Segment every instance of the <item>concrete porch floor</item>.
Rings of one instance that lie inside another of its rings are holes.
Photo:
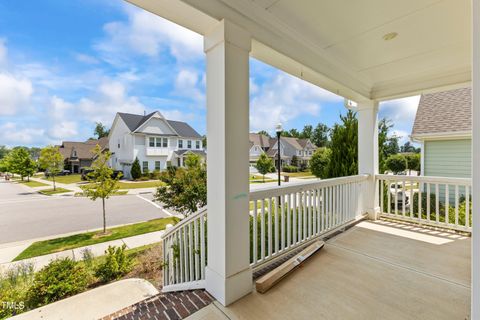
[[[449,319],[469,319],[470,305],[470,238],[452,233],[426,229],[408,224],[379,220],[381,221],[364,221],[347,231],[328,241],[324,249],[306,261],[303,266],[295,271],[264,295],[254,292],[226,308],[216,302],[192,315],[188,319],[364,319]]]

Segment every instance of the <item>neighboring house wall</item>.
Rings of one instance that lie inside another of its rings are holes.
[[[424,164],[425,168],[423,170],[425,176],[438,176],[464,178],[471,178],[471,139],[463,139],[461,140],[450,140],[428,141],[424,141]]]

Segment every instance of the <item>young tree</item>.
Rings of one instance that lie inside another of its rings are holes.
[[[53,189],[56,190],[55,176],[59,174],[63,169],[64,165],[64,161],[63,157],[59,151],[59,148],[55,146],[47,146],[41,150],[40,155],[38,162],[40,167],[46,170],[52,178],[53,184]]]
[[[399,154],[396,154],[389,156],[385,163],[388,170],[392,171],[395,175],[406,170],[407,166],[407,161],[404,155]]]
[[[29,156],[30,157],[25,158],[23,164],[22,162],[23,172],[24,173],[26,177],[27,175],[27,181],[31,181],[29,179],[37,170],[37,165],[35,161]]]
[[[29,176],[34,168],[35,164],[31,158],[29,153],[26,148],[20,147],[16,147],[10,152],[8,156],[8,160],[11,173],[15,173],[20,175],[22,180],[25,176]]]
[[[358,174],[358,121],[354,112],[349,110],[345,116],[340,116],[343,124],[335,124],[331,132],[331,160],[328,164],[326,174],[328,178],[338,177],[354,175]]]
[[[420,171],[421,163],[421,158],[420,154],[416,153],[409,153],[411,154],[406,154],[405,156],[407,163],[407,168],[410,172],[411,174],[411,170]]]
[[[107,137],[109,134],[109,132],[110,130],[106,128],[107,127],[100,122],[96,122],[96,125],[94,131],[94,135],[99,139],[103,137]]]
[[[312,143],[313,143],[318,147],[324,147],[328,146],[328,136],[330,129],[325,124],[319,123],[315,128],[313,131],[311,138]]]
[[[0,159],[1,159],[7,156],[10,151],[6,146],[2,145],[0,145]]]
[[[164,204],[166,208],[173,208],[175,211],[180,212],[187,216],[196,211],[207,204],[207,179],[206,166],[199,160],[193,160],[189,161],[188,158],[193,157],[200,157],[191,153],[186,159],[187,168],[181,168],[171,167],[160,175],[160,180],[165,182],[166,186],[160,186],[155,195],[155,200]]]
[[[321,178],[326,178],[327,176],[327,168],[328,168],[331,156],[331,150],[328,148],[318,148],[314,153],[310,161],[310,167],[311,171],[316,177]]]
[[[269,173],[274,165],[272,159],[268,157],[265,153],[262,153],[256,163],[256,167],[259,173],[262,174],[263,180],[264,183],[265,181],[265,174]]]
[[[131,169],[131,175],[133,180],[136,180],[140,178],[142,174],[140,164],[138,158],[136,158],[133,163]]]
[[[295,155],[293,155],[291,159],[290,164],[292,166],[298,167],[298,157]]]
[[[96,160],[92,164],[93,171],[87,175],[88,184],[81,187],[87,197],[94,201],[98,199],[102,199],[103,227],[103,233],[106,234],[106,210],[105,201],[118,190],[118,181],[122,175],[120,173],[113,179],[113,169],[109,167],[108,163],[111,156],[110,151],[102,152],[101,146],[97,145],[92,151]]]

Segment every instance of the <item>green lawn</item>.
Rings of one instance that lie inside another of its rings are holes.
[[[71,174],[69,175],[61,176],[57,176],[55,177],[55,181],[60,183],[69,184],[80,182],[81,182],[81,175],[79,174]],[[50,181],[53,179],[44,177],[42,179]]]
[[[107,229],[107,234],[102,236],[102,231],[89,232],[65,237],[42,241],[35,242],[17,256],[14,260],[15,261],[62,251],[90,245],[119,239],[165,229],[167,224],[176,224],[180,219],[173,217],[157,219],[145,222],[119,227]]]
[[[265,183],[278,181],[274,179],[270,179],[266,178],[265,181],[261,180],[262,179],[258,180],[250,180],[250,183],[254,184],[259,183]]]
[[[307,172],[293,172],[289,173],[283,172],[280,174],[284,176],[295,177],[304,177],[313,176],[313,174],[309,171],[305,171]]]
[[[22,181],[17,181],[17,182],[25,185],[31,187],[39,187],[48,186],[48,184],[43,183],[36,181],[31,180],[29,181],[26,180]]]
[[[121,190],[116,192],[112,195],[115,196],[126,195],[128,194],[128,190]],[[83,192],[78,192],[73,195],[76,197],[84,197],[84,196]]]
[[[122,189],[129,189],[148,188],[152,188],[164,185],[164,183],[158,180],[154,181],[150,181],[132,182],[124,182],[122,181],[118,182],[119,188]]]
[[[56,190],[50,189],[46,189],[38,191],[40,193],[46,195],[50,195],[62,193],[71,192],[71,190],[69,190],[62,188],[57,187]]]

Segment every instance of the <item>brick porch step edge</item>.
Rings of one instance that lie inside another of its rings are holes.
[[[130,320],[145,319],[168,320],[177,320],[184,319],[199,310],[211,304],[214,299],[204,290],[194,290],[190,291],[187,291],[164,293],[159,294],[116,312],[101,319],[102,320]]]

